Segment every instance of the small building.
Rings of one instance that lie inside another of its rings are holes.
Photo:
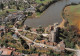
[[[13,52],[13,55],[16,56],[22,56],[24,54],[17,52]]]
[[[6,56],[12,55],[13,50],[12,52],[12,50],[8,50],[7,48],[1,48],[0,50],[0,54],[3,56],[4,55],[8,55]]]
[[[22,56],[24,54],[17,52],[15,52],[15,48],[7,47],[8,48],[2,47],[4,48],[0,48],[0,56]]]
[[[13,36],[12,37],[17,40],[18,40],[18,35],[17,34],[13,34]]]
[[[30,54],[30,56],[39,56],[39,54],[37,53],[35,54]]]
[[[46,54],[42,54],[39,56],[49,56]]]
[[[58,42],[60,43],[57,45],[61,52],[62,50],[64,53],[65,47],[64,41],[60,41],[62,42]]]
[[[46,45],[53,46],[55,44],[52,42],[46,42]]]
[[[26,12],[30,12],[35,13],[36,10],[35,9],[32,5],[30,8],[26,8],[25,11]]]
[[[46,44],[46,41],[45,40],[41,40],[40,43],[45,44]]]
[[[49,36],[49,41],[54,42],[56,41],[56,39],[58,32],[58,23],[54,23],[54,28],[51,32]]]

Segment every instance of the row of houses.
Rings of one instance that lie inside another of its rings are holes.
[[[6,17],[4,18],[3,23],[6,23],[11,21],[12,22],[19,21],[23,20],[25,16],[22,11],[20,12],[21,11],[17,12],[11,13]]]
[[[25,15],[24,16],[23,11],[20,11],[12,13],[8,14],[5,18],[0,18],[0,24],[10,22],[15,23],[16,21],[20,21],[24,19]]]
[[[7,47],[7,49],[5,46],[1,48],[0,46],[0,56],[49,56],[51,55],[43,54],[34,53],[30,54],[25,54],[18,52],[14,51],[17,50],[15,48]]]
[[[4,45],[4,47],[0,48],[0,56],[13,56],[11,55],[18,56],[22,56],[23,54],[15,51],[15,48],[7,47],[7,49]]]

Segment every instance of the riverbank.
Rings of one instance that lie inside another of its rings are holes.
[[[38,4],[40,4],[36,7],[36,11],[40,13],[44,12],[48,7],[54,3],[58,2],[59,1],[61,0],[48,0],[50,1],[46,0],[40,1],[41,0],[35,2]]]
[[[53,4],[59,1],[62,1],[60,0],[45,0],[39,1],[41,0],[36,0],[36,4],[39,5],[34,9],[36,9],[35,13],[31,14],[33,15],[28,17],[31,18],[38,18],[42,15],[43,15],[44,12]]]
[[[65,7],[63,12],[64,14],[64,16],[62,17],[64,17],[68,20],[69,24],[69,25],[73,25],[76,26],[80,31],[80,4],[76,5],[70,5]]]

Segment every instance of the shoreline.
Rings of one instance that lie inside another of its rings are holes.
[[[65,20],[68,20],[69,23],[69,25],[72,25],[75,26],[77,28],[79,34],[80,34],[80,22],[79,21],[80,21],[80,13],[78,11],[80,9],[79,6],[80,6],[80,4],[72,5],[73,4],[64,7],[64,9],[62,13],[64,13],[64,15],[62,15],[64,17]],[[73,10],[69,8],[73,8]],[[69,15],[68,17],[67,15]],[[64,17],[64,16],[66,16]],[[67,17],[65,18],[65,17]],[[74,8],[73,7],[74,7]],[[67,18],[67,19],[66,18]],[[76,19],[77,18],[77,19]]]
[[[58,0],[56,1],[52,1],[47,5],[43,6],[46,7],[42,12],[38,12],[41,14],[39,16],[35,15],[34,17],[30,16],[32,17],[26,19],[29,19],[38,18],[45,13],[45,12],[51,5],[56,3],[57,2],[61,1],[62,0]],[[35,13],[37,14],[36,11]]]
[[[62,13],[62,9],[67,5],[65,4],[66,1],[64,0],[64,1],[61,1],[61,2],[59,1],[59,4],[58,4],[58,2],[55,3],[55,6],[54,5],[53,6],[49,6],[50,7],[50,11],[47,9],[39,16],[39,17],[36,17],[36,18],[32,18],[32,20],[31,19],[27,19],[24,24],[31,27],[38,27],[38,25],[42,25],[44,27],[48,26],[48,25],[53,25],[53,23],[55,23],[58,22],[59,24],[61,24],[63,20],[64,21],[61,16],[63,15],[61,13]],[[60,10],[56,12],[56,10],[58,10],[60,8]],[[68,3],[68,5],[72,3]],[[59,7],[60,4],[61,7]],[[45,13],[45,11],[48,11]],[[61,5],[63,5],[62,7]],[[53,8],[51,9],[51,7]],[[58,6],[56,7],[56,6]],[[49,13],[49,12],[51,12]],[[40,17],[40,16],[42,16]],[[57,16],[59,16],[57,17]],[[33,24],[33,23],[35,23]],[[71,2],[72,2],[72,1]],[[58,7],[59,7],[59,8]],[[44,13],[44,14],[43,13]],[[48,15],[48,16],[47,15]],[[35,25],[34,25],[35,24]]]

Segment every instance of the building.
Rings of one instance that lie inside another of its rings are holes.
[[[25,16],[22,11],[18,12],[11,13],[6,17],[5,17],[3,21],[4,23],[11,22],[15,23],[16,21],[20,21],[24,19]]]
[[[39,56],[49,56],[46,54],[42,54]]]
[[[56,37],[58,32],[58,23],[55,23],[54,26],[54,28],[51,32],[49,36],[49,41],[51,42],[55,42],[56,41]]]
[[[35,54],[30,54],[30,56],[39,56],[39,54],[37,53]]]
[[[26,8],[25,11],[26,12],[30,12],[35,13],[36,10],[35,9],[32,5],[30,8]]]
[[[24,54],[22,53],[17,52],[16,53],[15,48],[7,47],[6,49],[5,46],[2,48],[0,48],[0,56],[22,56]]]
[[[3,55],[8,55],[6,56],[12,55],[12,53],[13,51],[6,48],[1,48],[0,50],[0,54]]]
[[[57,45],[59,50],[63,52],[64,52],[65,48],[65,45],[63,39],[61,42],[60,41],[58,45]]]

